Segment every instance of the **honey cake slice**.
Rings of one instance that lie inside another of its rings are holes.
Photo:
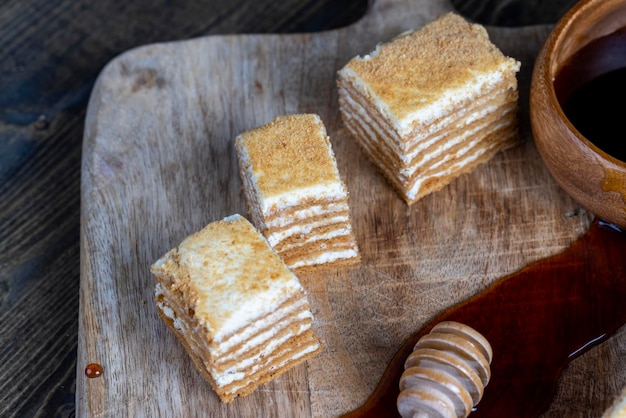
[[[244,132],[237,136],[235,142],[244,190],[252,221],[291,269],[341,263],[351,263],[359,260],[359,252],[352,228],[346,187],[340,177],[332,146],[321,118],[315,114],[281,115],[269,123]]]
[[[490,41],[484,26],[470,23],[454,13],[449,13],[415,31],[405,33],[387,43],[380,44],[368,55],[354,57],[339,71],[337,77],[340,111],[344,123],[364,152],[409,205],[426,195],[441,188],[460,175],[487,161],[500,151],[519,144],[517,113],[518,103],[517,76],[521,63],[505,55]]]
[[[211,223],[202,230],[191,235],[155,262],[150,268],[156,279],[155,297],[159,315],[182,343],[200,372],[210,383],[223,402],[229,402],[236,397],[246,395],[283,372],[313,356],[322,348],[312,329],[312,316],[305,292],[297,277],[287,267],[256,228],[242,216],[235,214],[222,220]]]

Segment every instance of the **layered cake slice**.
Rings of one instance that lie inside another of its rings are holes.
[[[305,292],[298,279],[287,267],[254,226],[240,215],[234,215],[210,224],[200,231],[188,237],[153,264],[151,270],[156,277],[156,300],[159,314],[183,344],[200,372],[210,383],[223,402],[230,402],[234,397],[246,395],[291,367],[311,357],[322,348],[312,329],[312,316]]]
[[[280,116],[270,123],[245,132],[239,135],[235,142],[244,189],[252,220],[289,267],[293,269],[320,265],[353,262],[359,260],[359,253],[352,229],[348,201],[348,192],[340,177],[332,148],[323,123],[319,116],[314,114]]]
[[[463,173],[469,172],[499,151],[516,145],[519,140],[517,129],[517,106],[518,98],[516,74],[521,66],[519,62],[502,54],[490,41],[486,30],[478,24],[472,24],[455,14],[449,13],[416,31],[405,33],[390,42],[380,45],[368,55],[354,57],[339,71],[337,80],[340,110],[344,122],[368,157],[409,205],[426,195],[441,188]]]

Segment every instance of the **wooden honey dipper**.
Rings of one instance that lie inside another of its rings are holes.
[[[491,346],[484,336],[469,326],[454,321],[443,321],[434,326],[430,332],[419,339],[404,365],[405,370],[400,379],[400,393],[397,400],[398,411],[403,418],[448,418],[467,417],[480,400],[491,376],[490,365],[493,353]]]

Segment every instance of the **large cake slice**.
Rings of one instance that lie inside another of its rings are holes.
[[[312,317],[305,292],[298,279],[286,266],[251,223],[239,215],[234,215],[210,224],[200,231],[188,237],[153,264],[151,270],[156,277],[156,299],[159,314],[184,345],[198,369],[211,384],[223,402],[229,402],[237,396],[246,395],[291,367],[309,358],[320,350],[321,346],[311,327]]]
[[[353,262],[359,260],[359,253],[352,229],[348,201],[348,192],[340,177],[335,157],[322,120],[315,114],[282,115],[270,123],[244,132],[237,137],[235,144],[239,158],[240,172],[252,220],[289,267],[293,269],[320,265]]]
[[[520,67],[520,62],[506,56],[490,42],[486,29],[477,24],[472,24],[455,14],[449,13],[415,31],[403,34],[388,43],[382,44],[366,56],[353,58],[338,73],[339,102],[342,119],[368,157],[409,205],[446,185],[461,174],[469,172],[499,151],[518,144],[517,121],[517,104],[518,98],[516,74]]]

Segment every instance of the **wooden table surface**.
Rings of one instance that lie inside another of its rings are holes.
[[[0,220],[0,417],[75,416],[76,357],[79,301],[79,248],[81,155],[85,112],[93,83],[105,64],[121,53],[133,47],[150,43],[227,33],[280,33],[320,31],[341,27],[357,20],[366,11],[366,0],[336,2],[331,0],[233,1],[219,0],[160,2],[144,0],[120,2],[103,1],[5,0],[0,3]],[[573,4],[575,0],[451,0],[461,14],[487,25],[518,26],[540,23],[553,23]]]

